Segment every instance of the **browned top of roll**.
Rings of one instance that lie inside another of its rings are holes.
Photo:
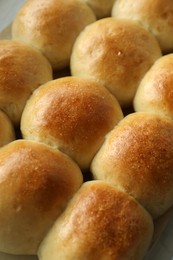
[[[103,141],[106,133],[114,127],[114,126],[123,116],[121,109],[117,101],[107,90],[107,89],[93,81],[76,77],[65,77],[63,78],[51,81],[41,87],[35,92],[27,103],[22,116],[21,125],[22,135],[27,139],[35,139],[47,143],[56,147],[70,155],[84,169],[88,168],[91,160]]]
[[[135,111],[144,111],[151,112],[164,115],[169,117],[173,119],[173,83],[173,54],[165,55],[156,61],[149,71],[146,74],[142,80],[136,93],[134,100],[134,107]]]
[[[65,207],[68,201],[80,186],[82,182],[82,175],[80,170],[76,164],[66,155],[44,144],[23,140],[17,140],[1,148],[0,153],[0,223],[1,227],[0,232],[0,251],[13,254],[36,254],[37,248],[43,238],[57,217],[58,217]]]
[[[150,67],[161,55],[161,51],[157,41],[156,40],[153,35],[133,21],[113,18],[109,17],[109,18],[102,19],[95,22],[85,28],[78,37],[74,45],[71,57],[71,72],[73,76],[78,76],[95,79],[98,82],[108,88],[110,92],[116,96],[121,105],[127,106],[131,103],[137,88],[142,78]]]
[[[47,1],[43,0],[29,0],[21,7],[14,20],[12,27],[12,35],[13,39],[20,40],[37,48],[46,56],[52,65],[54,69],[60,69],[65,67],[69,65],[69,61],[72,47],[75,40],[78,34],[82,31],[84,27],[96,20],[95,14],[89,6],[80,0],[51,0]]]
[[[167,0],[164,1],[160,0],[142,0],[138,1],[128,0],[116,0],[113,7],[112,12],[112,16],[119,18],[131,19],[139,23],[149,31],[153,33],[153,34],[157,39],[160,45],[162,50],[164,53],[173,51],[173,0]]]
[[[138,260],[143,258],[150,243],[153,231],[153,224],[150,215],[131,197],[127,194],[120,191],[101,181],[89,181],[91,182],[84,183],[67,207],[64,213],[55,223],[44,240],[39,249],[39,259],[44,260],[48,259],[52,260],[57,259],[87,259],[96,260],[105,259],[114,260],[125,259]]]
[[[108,134],[105,142],[92,162],[91,169],[95,178],[107,181],[119,187],[136,198],[154,217],[156,217],[164,213],[173,203],[173,121],[163,116],[147,113],[138,112],[127,116],[120,123],[113,131]]]
[[[0,43],[0,109],[6,112],[6,113],[15,124],[19,124],[22,111],[26,101],[34,90],[40,85],[52,79],[52,69],[49,63],[45,57],[41,53],[35,49],[29,46],[19,42],[11,40],[1,40]]]

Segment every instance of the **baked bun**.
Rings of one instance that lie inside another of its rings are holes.
[[[161,50],[154,36],[133,21],[123,20],[112,18],[104,18],[88,26],[81,32],[74,45],[71,58],[71,72],[73,76],[79,76],[87,78],[91,78],[108,88],[111,93],[115,95],[121,105],[126,106],[130,105],[134,96],[139,83],[142,78],[151,66],[161,55]]]
[[[101,179],[121,189],[131,195],[149,211],[154,219],[167,211],[173,204],[173,121],[163,116],[147,113],[137,112],[139,113],[133,113],[127,116],[108,134],[105,142],[93,160],[91,166],[91,170],[95,179]]]
[[[13,39],[20,40],[32,45],[40,50],[48,59],[52,65],[53,69],[61,69],[69,65],[70,56],[72,47],[75,40],[77,36],[81,31],[86,26],[96,20],[95,14],[90,7],[80,0],[51,0],[47,1],[43,0],[28,0],[20,9],[15,18],[12,27],[12,35]]]
[[[55,260],[59,259],[64,260],[80,259],[109,260],[121,259],[138,260],[142,260],[150,244],[153,232],[153,223],[151,217],[146,210],[127,194],[116,189],[102,181],[91,181],[83,184],[79,191],[74,196],[68,205],[65,211],[55,223],[41,244],[38,251],[39,260]]]
[[[1,227],[0,232],[0,251],[12,254],[36,254],[37,248],[41,241],[56,219],[63,211],[68,201],[78,189],[83,181],[82,174],[78,166],[66,155],[55,149],[43,144],[31,141],[21,140],[17,140],[7,145],[0,149],[0,223]]]
[[[15,140],[16,136],[15,135],[15,131],[13,125],[11,121],[8,117],[4,112],[0,110],[0,147],[5,145]]]
[[[25,44],[16,41],[10,40],[0,40],[0,109],[4,111],[9,117],[13,123],[17,125],[19,124],[21,115],[26,102],[29,97],[34,90],[40,85],[52,79],[52,70],[51,66],[47,60],[40,52],[33,48]]]
[[[151,68],[146,74],[140,84],[135,96],[134,101],[134,107],[135,111],[142,111],[151,112],[159,114],[162,114],[169,117],[173,120],[173,93],[172,89],[173,85],[173,54],[169,54],[164,56],[159,59],[155,63]]]
[[[94,81],[86,79],[69,76],[51,81],[37,89],[28,101],[23,112],[21,122],[21,130],[22,134],[25,139],[32,139],[46,143],[61,150],[66,153],[76,161],[83,170],[88,169],[92,159],[104,140],[104,136],[123,118],[123,113],[116,99],[110,94],[108,90]]]
[[[113,4],[115,0],[83,0],[84,2],[90,6],[90,7],[94,12],[98,20],[99,19],[106,17],[111,16],[111,12],[113,5]]]
[[[164,54],[173,51],[173,25],[172,27],[173,21],[173,0],[142,0],[138,1],[130,0],[115,0],[112,10],[112,16],[116,18],[121,18],[133,20],[137,22],[154,35],[157,39]]]

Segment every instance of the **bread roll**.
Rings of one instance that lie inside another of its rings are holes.
[[[99,19],[106,17],[111,16],[111,12],[113,5],[113,4],[115,0],[83,0],[85,3],[89,5],[94,12],[98,20]]]
[[[131,21],[112,18],[104,18],[88,26],[81,32],[74,45],[71,58],[71,72],[73,76],[79,76],[87,78],[91,78],[102,84],[114,95],[115,95],[121,105],[126,106],[130,105],[132,101],[140,81],[150,67],[161,55],[161,50],[154,36],[136,23]]]
[[[59,259],[64,260],[68,259],[69,260],[75,259],[82,260],[86,259],[95,260],[117,260],[121,259],[136,260],[144,259],[143,258],[150,244],[153,232],[153,223],[150,215],[131,197],[128,194],[124,193],[101,181],[91,181],[83,184],[79,191],[75,195],[68,205],[65,211],[55,223],[41,244],[38,251],[39,260],[55,260]]]
[[[40,85],[52,79],[52,69],[49,63],[45,57],[39,52],[35,49],[25,44],[16,41],[10,40],[0,40],[0,109],[4,111],[9,117],[13,123],[17,125],[19,124],[21,115],[26,102],[29,97],[33,91]]]
[[[16,137],[15,135],[15,131],[12,123],[8,116],[2,111],[0,109],[0,147],[13,141],[13,139],[14,141]]]
[[[169,54],[164,56],[159,59],[155,63],[151,68],[146,74],[140,84],[135,96],[134,101],[134,107],[135,111],[142,111],[151,112],[164,115],[169,117],[173,120],[173,54]]]
[[[91,80],[74,77],[66,77],[51,81],[37,89],[27,103],[23,112],[21,122],[21,130],[22,134],[25,139],[32,139],[46,143],[61,150],[66,153],[78,163],[82,170],[87,170],[93,157],[101,145],[107,132],[109,132],[123,117],[122,111],[116,99],[109,93],[107,89]]]
[[[48,59],[52,65],[53,69],[61,69],[69,65],[69,61],[73,44],[78,34],[82,31],[84,27],[96,20],[95,14],[90,7],[80,0],[51,0],[47,1],[43,0],[28,0],[20,9],[15,18],[12,27],[12,35],[13,39],[20,40],[32,45],[39,49]]]
[[[142,0],[138,1],[130,0],[115,0],[112,10],[112,16],[116,18],[122,18],[136,21],[146,29],[152,33],[157,39],[164,54],[173,51],[173,0]]]
[[[121,189],[131,195],[149,211],[151,215],[155,218],[161,215],[169,209],[173,204],[173,121],[163,116],[147,113],[138,112],[126,116],[107,136],[106,140],[92,162],[91,166],[91,170],[95,179],[101,179]]]
[[[80,186],[82,182],[82,175],[78,166],[67,156],[59,151],[52,148],[44,144],[31,141],[21,140],[17,140],[7,145],[0,149],[0,235],[0,251],[12,254],[24,255],[31,254],[35,254],[40,243],[56,219],[63,211],[69,199],[70,199]]]

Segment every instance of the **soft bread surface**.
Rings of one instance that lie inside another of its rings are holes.
[[[23,112],[21,122],[21,129],[23,137],[27,139],[34,139],[48,144],[58,148],[62,151],[66,153],[76,161],[83,170],[88,169],[92,159],[104,140],[104,136],[124,117],[120,106],[114,96],[110,94],[108,90],[94,81],[76,77],[66,77],[51,81],[37,89],[27,103]]]
[[[121,105],[126,106],[130,105],[132,101],[139,83],[142,78],[151,66],[161,55],[161,51],[157,41],[152,34],[134,22],[126,20],[122,20],[109,17],[99,20],[85,28],[78,37],[74,45],[71,57],[71,72],[73,76],[79,76],[87,78],[91,78],[104,85],[111,93],[115,95]]]
[[[72,47],[75,40],[77,36],[81,31],[86,26],[96,20],[94,13],[90,7],[80,0],[51,0],[47,1],[43,0],[28,0],[19,11],[14,20],[12,27],[12,38],[23,41],[38,48],[48,59],[52,65],[53,69],[60,69],[65,67],[69,65],[70,56]]]
[[[68,201],[81,185],[83,179],[82,174],[78,166],[66,155],[44,144],[31,141],[21,140],[17,140],[7,145],[0,149],[0,221],[1,225],[0,234],[0,251],[13,254],[25,255],[30,254],[35,254],[40,243],[51,226],[64,209]]]
[[[14,124],[19,124],[21,115],[26,102],[29,97],[34,90],[39,86],[48,81],[52,79],[52,69],[50,64],[46,58],[37,50],[25,44],[16,41],[10,40],[0,40],[0,109],[4,111],[9,117]]]
[[[41,244],[38,251],[39,260],[55,260],[59,259],[64,260],[68,259],[69,260],[75,259],[82,260],[118,260],[122,259],[135,260],[142,260],[150,244],[153,232],[153,223],[150,215],[133,198],[126,194],[101,181],[91,181],[83,184],[68,205],[65,211],[55,223]]]
[[[14,127],[11,121],[7,115],[2,111],[0,109],[0,147],[5,145],[6,144],[7,144],[15,140],[16,137]]]
[[[98,19],[99,19],[110,16],[111,15],[111,11],[113,6],[113,4],[115,0],[83,0],[85,3],[89,5],[94,12],[97,18]]]
[[[112,12],[112,16],[116,18],[123,18],[133,20],[141,24],[145,28],[149,31],[153,33],[153,34],[157,39],[163,52],[166,53],[173,51],[173,0],[142,0],[138,1],[130,0],[116,0],[113,7]]]
[[[173,121],[170,119],[163,116],[147,113],[138,112],[127,116],[108,134],[106,140],[92,162],[91,166],[91,170],[95,179],[101,179],[118,187],[133,196],[152,214],[153,218],[155,218],[167,211],[173,204]]]
[[[164,115],[169,117],[173,120],[173,54],[169,54],[164,56],[157,60],[151,68],[146,74],[142,80],[139,86],[137,91],[133,102],[135,111],[142,111],[151,112]]]

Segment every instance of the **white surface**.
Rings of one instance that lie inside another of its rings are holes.
[[[25,1],[26,0],[0,0],[0,31],[2,31],[13,19],[16,13],[21,6]]]
[[[155,245],[145,260],[173,260],[173,217],[171,218],[169,222],[167,227],[159,240]],[[26,0],[0,0],[0,31],[1,31],[9,24],[10,24],[14,17],[17,11],[25,1]],[[0,260],[27,260],[31,259],[33,260],[38,258],[32,257],[17,257],[4,256],[6,255],[0,253]]]
[[[167,226],[162,235],[153,248],[146,260],[173,260],[173,217],[171,218]]]

